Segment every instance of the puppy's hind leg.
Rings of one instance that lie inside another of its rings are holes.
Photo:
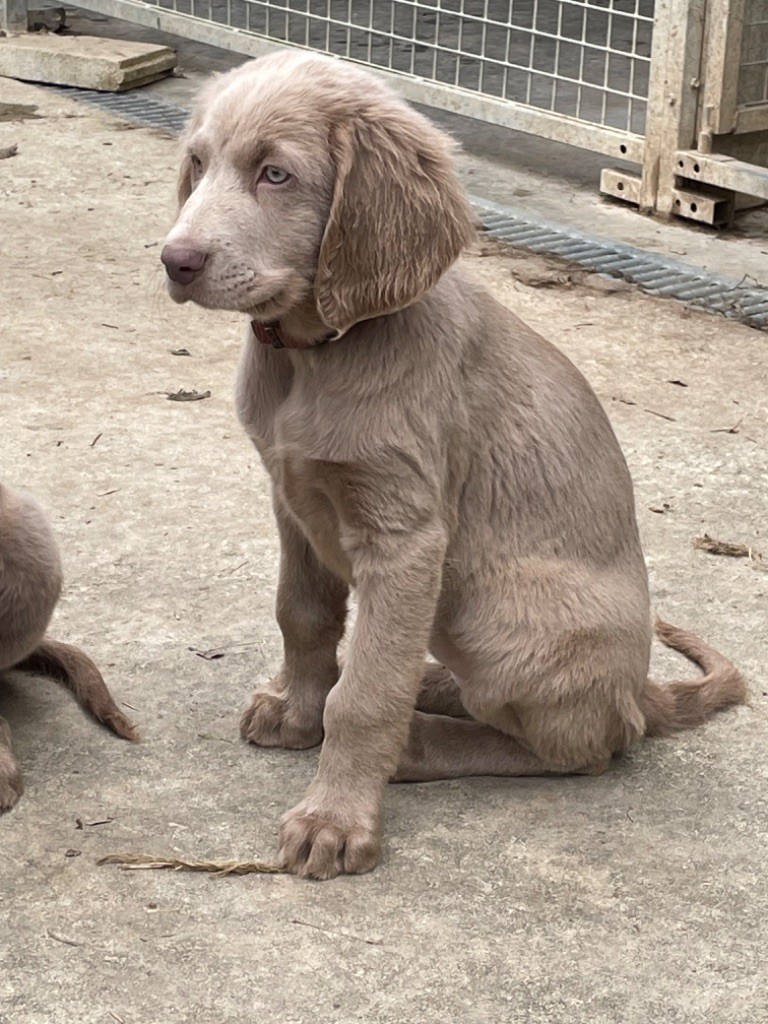
[[[11,747],[10,730],[6,721],[0,716],[0,811],[8,810],[14,806],[22,794],[24,789],[20,769]]]
[[[454,717],[468,717],[469,713],[462,703],[460,690],[449,670],[441,664],[431,663],[426,663],[416,706],[417,711],[438,715],[444,715]]]
[[[577,774],[598,775],[607,769],[611,755],[584,765],[550,763],[527,748],[512,736],[490,726],[474,720],[449,717],[443,715],[415,712],[411,722],[409,737],[391,782],[422,782],[470,776],[496,776],[511,777]]]

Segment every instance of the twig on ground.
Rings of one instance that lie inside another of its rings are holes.
[[[334,930],[313,923],[298,919],[291,919],[290,923],[306,927],[320,931],[326,934],[353,940],[374,946],[383,946],[383,940],[367,938],[343,931]]]
[[[113,864],[124,870],[171,870],[209,873],[219,877],[231,875],[245,875],[254,873],[269,874],[287,873],[284,869],[273,863],[261,861],[199,861],[170,857],[126,853],[106,855],[97,861],[97,865]]]
[[[80,947],[82,944],[76,941],[57,934],[50,930],[47,930],[48,937],[60,943],[74,947]]]
[[[176,392],[159,392],[167,397],[168,400],[179,402],[197,401],[206,399],[211,397],[211,391],[199,392],[195,390],[187,390],[181,389]]]
[[[676,422],[675,417],[659,412],[649,408],[644,407],[644,411],[648,412],[648,413],[668,421],[672,422]]]
[[[708,431],[712,433],[716,433],[737,434],[740,432],[741,426],[743,422],[743,416],[737,423],[730,427],[726,428],[716,428]]]
[[[717,540],[705,533],[702,537],[695,537],[693,541],[694,548],[706,551],[711,554],[737,558],[744,557],[755,563],[763,563],[763,553],[747,545]]]

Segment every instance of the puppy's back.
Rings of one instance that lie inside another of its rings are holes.
[[[62,579],[61,562],[53,532],[43,511],[34,499],[26,493],[12,491],[0,484],[0,671],[10,668],[24,658],[35,648],[45,632],[61,591]]]

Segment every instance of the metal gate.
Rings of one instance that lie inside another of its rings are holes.
[[[253,56],[284,46],[307,47],[359,62],[390,77],[408,99],[569,144],[640,165],[641,174],[604,170],[600,190],[650,210],[718,223],[730,218],[735,192],[768,197],[768,0],[80,0],[81,7]],[[26,0],[0,0],[0,16],[13,26],[26,25]]]

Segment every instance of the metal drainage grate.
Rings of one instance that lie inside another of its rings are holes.
[[[54,85],[46,87],[62,95],[100,108],[132,122],[165,130],[177,134],[182,131],[189,117],[189,111],[177,105],[138,92],[130,93],[117,93],[101,92],[80,88]]]
[[[691,265],[639,249],[623,243],[594,238],[577,231],[534,218],[516,216],[510,210],[477,197],[471,197],[486,230],[490,235],[516,246],[538,252],[561,256],[602,275],[620,277],[636,284],[649,294],[681,300],[686,305],[739,320],[747,325],[768,330],[768,289],[710,273]]]
[[[521,248],[560,256],[600,274],[626,279],[650,294],[675,299],[695,308],[732,318],[759,329],[768,330],[768,288],[709,273],[700,268],[622,243],[598,238],[528,215],[521,217],[508,208],[474,196],[470,196],[485,229],[492,236]],[[70,87],[48,86],[56,92],[98,107],[136,123],[180,134],[186,123],[190,112],[179,106],[142,93],[105,93]]]

